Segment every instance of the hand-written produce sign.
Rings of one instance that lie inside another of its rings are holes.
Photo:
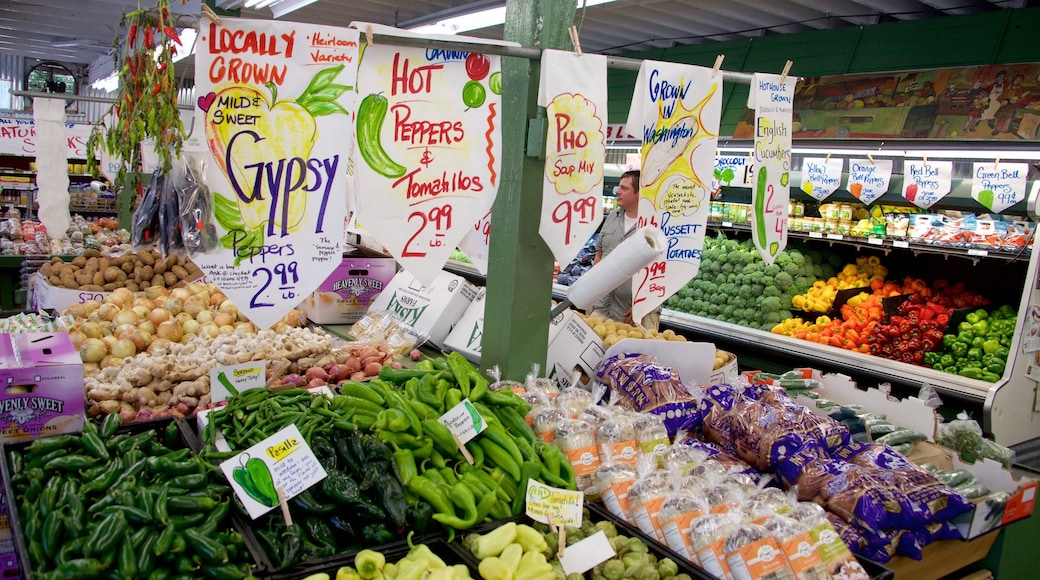
[[[668,241],[663,257],[646,267],[633,278],[633,320],[640,321],[696,275],[700,265],[707,220],[710,210],[710,194],[721,109],[722,75],[713,76],[710,68],[643,60],[637,79],[627,123],[628,133],[641,135],[642,162],[638,226],[652,225],[661,228]]]
[[[278,506],[280,502],[278,490],[282,490],[282,495],[286,502],[325,478],[327,473],[305,441],[296,425],[292,424],[243,452],[221,463],[220,467],[251,518],[255,519]]]
[[[578,55],[573,52],[546,50],[542,58],[539,104],[545,107],[548,124],[546,144],[542,207],[539,233],[561,265],[569,264],[596,230],[603,218],[602,196],[606,138],[604,133],[607,103],[607,65],[605,55]]]
[[[475,268],[483,275],[487,275],[489,256],[489,246],[491,227],[491,208],[476,222],[459,243],[458,248],[468,257]]]
[[[360,223],[422,284],[432,283],[459,242],[492,205],[499,183],[501,159],[501,78],[499,57],[452,50],[412,48],[377,44],[366,47],[358,72],[360,102],[356,121],[357,143],[354,165],[358,200],[358,211]]]
[[[788,79],[784,76],[756,73],[752,78],[747,107],[755,110],[755,145],[753,155],[757,165],[752,188],[752,236],[761,256],[767,264],[772,264],[777,255],[786,247],[790,196],[789,185],[791,165],[793,103],[795,79]]]
[[[1022,163],[973,163],[972,197],[991,212],[998,213],[1014,205],[1025,198],[1027,183],[1028,164]]]
[[[215,284],[260,328],[270,327],[316,288],[341,262],[346,192],[346,168],[351,132],[358,39],[357,30],[296,23],[222,18],[222,24],[211,23],[200,31],[196,61],[197,113],[195,128],[204,127],[210,155],[205,177],[213,198],[221,245],[209,251],[191,257]]]
[[[906,160],[904,164],[904,186],[903,197],[907,200],[922,208],[927,209],[943,198],[951,190],[952,176],[952,161],[929,161],[923,160]]]
[[[820,201],[824,200],[840,187],[844,162],[842,158],[826,158],[804,158],[801,173],[801,190],[805,193]]]
[[[35,123],[31,120],[7,119],[0,119],[0,154],[19,156],[32,156],[37,154],[36,145],[37,140]],[[87,155],[86,144],[91,131],[91,124],[75,124],[67,123],[66,127],[67,145],[67,158],[84,159]]]
[[[717,197],[721,192],[721,187],[749,187],[754,171],[754,164],[751,156],[735,155],[720,155],[716,155],[712,183],[712,196]]]
[[[892,159],[867,159],[850,159],[847,189],[851,195],[859,200],[865,205],[869,205],[886,193],[889,187],[892,170]]]

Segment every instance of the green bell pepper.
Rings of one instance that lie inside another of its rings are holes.
[[[943,368],[947,368],[955,364],[955,360],[953,356],[949,354],[943,354],[940,358],[939,363]]]
[[[957,341],[957,334],[944,334],[942,341],[942,347],[947,350],[951,348],[953,344]]]
[[[999,340],[990,339],[985,341],[982,346],[983,350],[988,354],[992,354],[1001,348]]]
[[[1005,369],[1005,364],[1001,362],[994,362],[986,365],[985,370],[998,375],[1002,375]]]
[[[971,312],[965,316],[965,320],[963,324],[973,325],[973,324],[977,323],[980,319],[977,312]]]
[[[990,330],[989,321],[981,319],[977,322],[972,324],[972,330],[976,336],[985,336]]]
[[[981,381],[982,380],[993,383],[999,381],[1001,377],[1000,375],[992,372],[982,371]]]
[[[935,352],[926,352],[923,356],[923,363],[929,366],[934,366],[938,361],[940,357],[939,353]]]
[[[964,357],[967,353],[969,347],[967,342],[958,341],[951,346],[952,353],[954,357],[959,358]]]
[[[975,366],[969,366],[961,369],[958,373],[959,375],[974,379],[982,379],[982,371],[979,367]]]
[[[966,357],[974,361],[980,361],[982,357],[982,349],[975,347],[973,347],[967,350]]]
[[[966,320],[960,323],[957,328],[958,332],[970,331],[972,328],[973,321],[971,320],[972,315],[970,313],[966,319]],[[974,321],[977,322],[977,316]]]

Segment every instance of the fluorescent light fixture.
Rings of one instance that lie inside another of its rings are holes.
[[[466,14],[444,18],[428,24],[420,24],[413,26],[403,25],[402,28],[421,34],[456,34],[500,25],[505,22],[506,6],[498,6]],[[579,10],[583,7],[587,7],[610,3],[617,0],[577,0],[576,5]],[[435,14],[428,20],[436,17]]]
[[[270,6],[275,19],[280,18],[292,12],[310,5],[316,2],[318,0],[282,0]]]
[[[119,78],[117,73],[114,72],[106,77],[93,82],[90,86],[94,89],[101,90],[108,92],[115,92],[119,87]]]

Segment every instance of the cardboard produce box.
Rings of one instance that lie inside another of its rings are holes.
[[[410,326],[419,334],[427,337],[430,342],[439,347],[443,346],[445,339],[476,296],[477,292],[476,287],[460,276],[441,271],[431,286],[424,286],[408,272],[403,270],[394,277],[383,291],[373,302],[369,308],[370,312],[389,311],[398,320]]]
[[[590,326],[573,310],[566,310],[550,321],[545,377],[556,380],[562,389],[573,385],[576,371],[580,371],[590,379],[594,378],[598,366],[604,355],[604,345],[602,340]]]
[[[379,296],[396,274],[397,266],[394,258],[359,249],[343,255],[341,263],[319,286],[313,293],[302,301],[299,307],[305,312],[309,320],[321,324],[349,324],[357,321],[366,313],[371,303]]]
[[[482,287],[477,290],[476,296],[452,330],[445,339],[444,344],[445,348],[458,352],[475,364],[479,364],[481,359],[485,305],[486,289]]]
[[[1035,505],[1039,481],[1026,477],[1017,480],[1001,463],[988,459],[981,459],[973,463],[963,462],[957,453],[933,442],[937,423],[936,413],[919,398],[911,397],[901,400],[893,400],[878,389],[859,390],[848,376],[837,374],[824,374],[812,370],[812,377],[820,381],[821,385],[816,391],[823,397],[839,404],[858,404],[868,411],[885,414],[888,421],[895,425],[915,430],[928,435],[930,441],[915,443],[908,459],[918,465],[931,463],[944,470],[963,469],[969,472],[991,492],[987,495],[973,500],[974,509],[956,518],[954,522],[965,539],[972,540],[1007,524],[1031,516]],[[829,411],[817,409],[814,399],[800,397],[796,399],[812,411],[825,416]]]
[[[112,292],[106,292],[61,288],[50,285],[42,274],[38,272],[30,279],[30,294],[28,300],[28,308],[35,310],[55,310],[60,313],[73,304],[80,304],[92,300],[100,302]]]

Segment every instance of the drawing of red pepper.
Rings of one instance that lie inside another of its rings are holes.
[[[916,198],[918,191],[918,187],[916,183],[912,183],[907,186],[905,193],[905,198],[909,201],[914,202]]]

